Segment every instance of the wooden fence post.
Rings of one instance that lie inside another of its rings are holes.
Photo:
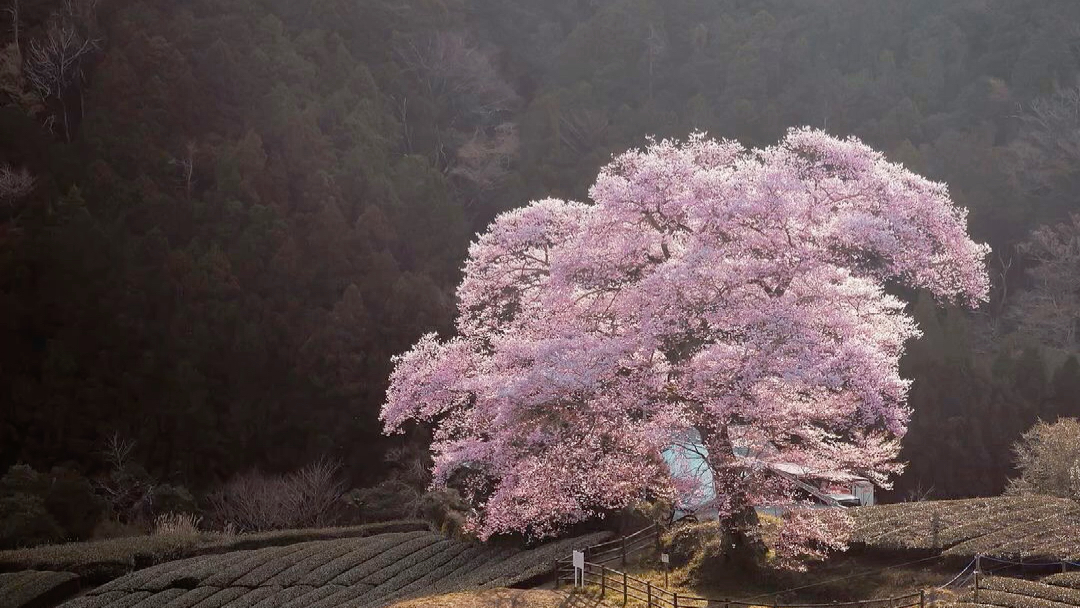
[[[601,565],[601,574],[600,572],[601,580],[601,596],[603,599],[606,595],[606,566]]]
[[[673,596],[673,608],[679,608],[679,598],[678,593],[674,593]]]
[[[978,603],[979,579],[979,571],[977,568],[974,574],[974,588],[973,603]]]
[[[647,604],[648,608],[652,608],[652,589],[651,582],[647,582]]]
[[[925,608],[925,590],[921,589],[920,588],[919,595],[919,600],[920,598],[919,604],[920,608]]]
[[[625,567],[627,563],[626,538],[625,536],[621,536],[621,566]]]
[[[623,571],[622,574],[623,598],[622,602],[624,606],[627,604],[628,587],[627,578],[627,574]]]

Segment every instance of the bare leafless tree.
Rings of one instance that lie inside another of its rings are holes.
[[[287,475],[269,475],[255,471],[235,477],[217,492],[209,497],[213,524],[222,528],[230,524],[240,531],[261,531],[291,528],[320,527],[332,523],[343,493],[343,487],[338,477],[341,465],[337,462],[322,460]]]
[[[101,453],[106,462],[111,466],[108,475],[96,483],[97,490],[107,501],[113,515],[129,522],[144,521],[152,514],[155,493],[157,485],[134,460],[133,453],[136,445],[134,441],[123,437],[118,433],[114,433],[106,441]]]
[[[99,4],[99,0],[64,0],[62,4],[62,10],[59,14],[77,24],[88,33],[96,30],[97,26],[97,9]]]
[[[107,462],[116,469],[124,469],[128,467],[130,463],[130,458],[135,446],[135,441],[123,437],[118,433],[114,432],[106,441],[105,446],[102,453]]]
[[[7,164],[0,164],[0,200],[4,201],[9,207],[13,205],[18,200],[28,195],[32,192],[36,182],[36,178],[25,168],[17,170]]]
[[[1028,107],[1021,107],[1017,116],[1022,128],[1016,140],[1011,144],[1013,177],[1024,190],[1042,196],[1071,197],[1080,174],[1080,85],[1056,89],[1051,95],[1035,99]]]
[[[516,107],[519,98],[512,86],[500,76],[490,53],[473,43],[465,33],[457,31],[443,31],[423,38],[410,38],[399,44],[395,50],[401,62],[415,74],[430,96],[444,98],[454,110],[451,120],[479,121],[489,126],[503,122],[500,116]]]
[[[457,185],[463,186],[469,199],[498,185],[508,173],[518,154],[519,142],[516,125],[511,122],[511,115],[521,102],[515,90],[500,74],[491,52],[477,44],[463,31],[441,31],[433,34],[406,38],[400,41],[394,49],[400,63],[413,75],[426,97],[439,100],[441,106],[450,110],[443,114],[433,139],[433,148],[429,154],[433,164],[446,174],[457,178]],[[402,99],[398,115],[404,130],[404,141],[409,151],[413,148],[413,130],[410,124],[407,99]]]
[[[655,65],[658,59],[662,57],[667,47],[665,39],[662,34],[654,25],[650,24],[649,28],[650,32],[646,39],[645,58],[647,63],[648,75],[648,94],[650,102],[653,98],[654,86],[654,75]]]
[[[84,69],[86,60],[98,50],[100,41],[90,35],[94,21],[93,15],[96,5],[96,0],[81,2],[65,0],[63,12],[52,15],[43,37],[32,39],[29,45],[24,71],[27,79],[44,101],[53,98],[60,103],[65,139],[71,141],[68,96],[73,86],[77,87],[80,95],[85,77]]]
[[[181,178],[186,196],[190,198],[194,184],[194,175],[195,161],[198,148],[198,143],[194,140],[188,140],[185,146],[183,156],[171,159],[171,164],[179,168],[181,172]]]
[[[11,30],[14,36],[14,41],[17,49],[19,48],[20,38],[20,0],[10,0],[8,7],[3,10],[8,13],[11,19]]]
[[[577,156],[589,150],[594,149],[605,141],[608,135],[610,120],[606,111],[602,109],[571,108],[559,110],[558,119],[558,132],[559,144],[565,147]]]
[[[1027,241],[1019,246],[1019,251],[1037,264],[1026,272],[1033,283],[1031,288],[1014,296],[1011,314],[1023,333],[1033,337],[1044,344],[1068,350],[1076,350],[1080,345],[1078,334],[1080,327],[1080,276],[1074,271],[1080,263],[1080,214],[1073,214],[1069,220],[1053,226],[1046,226],[1035,230]]]

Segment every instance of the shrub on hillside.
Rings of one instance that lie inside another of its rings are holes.
[[[338,477],[340,465],[327,461],[319,461],[287,475],[271,475],[255,471],[234,478],[209,497],[210,517],[213,524],[222,527],[232,524],[238,532],[251,532],[295,528],[321,527],[331,525],[340,517],[340,507],[343,490]]]
[[[1040,421],[1027,431],[1014,446],[1016,469],[1021,472],[1019,477],[1010,480],[1006,491],[1010,494],[1034,494],[1076,499],[1080,498],[1080,420],[1073,418],[1062,418],[1051,424]]]
[[[187,514],[194,515],[198,513],[197,501],[187,488],[178,485],[166,484],[160,484],[155,487],[152,494],[151,506],[156,518],[166,514]]]
[[[390,479],[368,488],[354,488],[344,495],[343,499],[349,508],[350,516],[363,523],[369,523],[416,517],[419,513],[423,492],[408,483],[395,479]]]
[[[90,481],[76,472],[58,467],[47,473],[40,473],[26,465],[17,465],[10,468],[0,481],[0,545],[6,548],[69,540],[83,540],[91,537],[103,514],[105,504],[95,493]]]
[[[717,521],[693,522],[677,525],[665,536],[664,542],[670,557],[672,567],[686,566],[696,583],[709,584],[724,581],[729,581],[731,577],[741,577],[761,574],[764,563],[756,545],[763,542],[759,530],[748,533],[752,543],[746,546],[735,544],[730,535],[721,531]],[[736,550],[725,549],[733,545],[738,545]]]
[[[681,567],[694,562],[700,562],[708,556],[719,556],[721,552],[719,544],[720,540],[719,528],[716,522],[690,522],[678,526],[666,535],[665,542],[672,567]]]
[[[59,542],[64,536],[64,532],[47,510],[41,497],[25,493],[16,493],[0,497],[0,548],[7,549]]]
[[[343,496],[343,503],[347,505],[348,519],[368,523],[417,518],[423,519],[446,536],[465,537],[464,528],[470,507],[457,490],[449,488],[424,492],[414,485],[397,479],[390,479],[368,488],[352,489]]]
[[[419,502],[419,516],[434,525],[443,535],[460,538],[466,536],[465,527],[470,507],[457,490],[451,489],[444,489],[424,493]]]
[[[105,507],[104,501],[96,494],[90,480],[73,471],[55,467],[47,476],[43,476],[48,486],[44,493],[45,507],[65,531],[65,540],[81,540],[91,538],[96,527],[102,518]]]

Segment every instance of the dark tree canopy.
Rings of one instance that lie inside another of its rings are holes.
[[[970,209],[973,237],[993,247],[991,303],[976,314],[940,308],[923,294],[901,291],[926,335],[911,345],[901,373],[914,380],[910,404],[914,411],[902,458],[911,462],[895,493],[955,497],[1001,492],[1012,473],[1011,444],[1037,419],[1080,414],[1074,341],[1046,340],[1022,321],[1054,259],[1030,255],[1033,231],[1047,223],[1065,232],[1078,200],[1077,126],[1061,109],[1077,96],[1079,4],[1069,0],[841,0],[608,0],[603,2],[500,0],[244,0],[43,2],[23,2],[0,33],[0,390],[0,467],[23,461],[43,471],[60,464],[92,473],[105,465],[100,449],[113,433],[135,440],[139,458],[153,475],[204,490],[253,466],[282,472],[324,456],[340,458],[355,485],[378,481],[389,440],[379,437],[378,410],[385,397],[391,358],[428,332],[450,332],[468,241],[498,213],[547,195],[581,200],[600,167],[649,135],[684,138],[695,128],[756,147],[777,141],[790,125],[808,125],[838,136],[854,135],[919,174],[948,183],[953,201]],[[43,71],[51,49],[67,44],[83,52],[60,73]]]

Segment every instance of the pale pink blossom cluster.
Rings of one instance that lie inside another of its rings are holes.
[[[621,155],[603,169],[590,193],[592,205],[548,199],[501,215],[471,247],[459,291],[458,335],[446,341],[429,334],[396,360],[382,416],[387,433],[398,431],[410,420],[434,421],[435,483],[464,479],[477,509],[473,524],[480,536],[515,530],[540,535],[650,496],[671,496],[677,484],[660,455],[674,437],[693,428],[706,438],[722,517],[746,505],[787,501],[790,493],[730,454],[733,444],[770,446],[767,458],[820,470],[861,474],[884,486],[901,467],[894,462],[910,415],[905,403],[909,383],[899,375],[898,362],[906,341],[918,333],[901,300],[885,292],[886,281],[928,290],[940,297],[975,306],[987,298],[986,247],[973,242],[966,233],[966,212],[952,204],[945,186],[916,176],[854,139],[840,140],[813,129],[795,129],[775,147],[751,150],[696,134],[686,142],[664,141]]]
[[[846,509],[837,508],[823,509],[806,507],[793,509],[784,514],[775,539],[769,544],[772,552],[771,563],[776,567],[793,570],[805,570],[807,562],[823,559],[831,552],[846,550],[854,525],[853,519]]]

